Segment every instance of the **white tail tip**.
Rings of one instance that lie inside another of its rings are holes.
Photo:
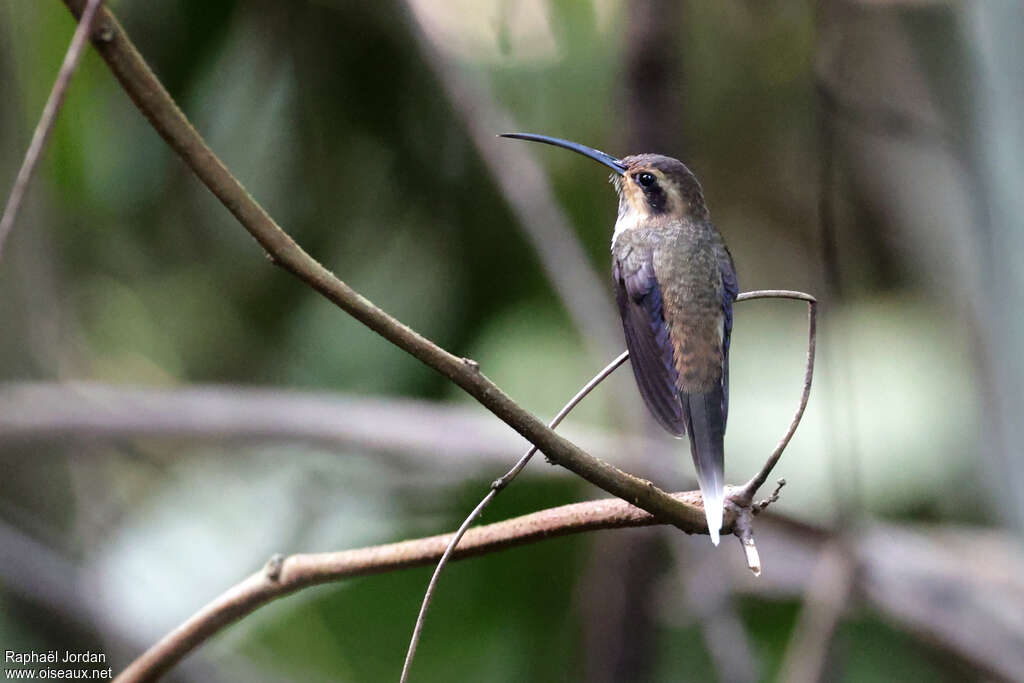
[[[705,497],[705,515],[708,527],[709,534],[713,545],[718,546],[720,542],[720,530],[722,526],[723,518],[723,510],[724,500],[720,499],[716,500],[710,500]]]

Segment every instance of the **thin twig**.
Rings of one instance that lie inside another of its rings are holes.
[[[44,149],[53,129],[72,77],[83,53],[88,33],[91,28],[97,9],[103,0],[88,0],[72,38],[52,89],[47,100],[20,168],[3,214],[0,218],[0,257],[7,238],[13,227],[21,205]]]
[[[805,373],[801,398],[794,416],[788,428],[759,473],[752,478],[736,495],[730,496],[733,501],[749,507],[754,496],[767,480],[798,427],[808,403],[814,370],[816,343],[816,325],[817,303],[814,297],[801,292],[782,290],[765,290],[738,295],[737,301],[741,301],[762,298],[786,298],[805,301],[808,306],[808,346]]]
[[[707,526],[700,506],[680,502],[652,484],[593,457],[546,426],[543,422],[521,407],[483,374],[477,364],[453,355],[383,311],[338,278],[309,255],[260,206],[206,144],[147,65],[108,8],[101,8],[98,19],[103,40],[94,40],[95,47],[141,112],[171,147],[269,255],[270,259],[390,342],[448,378],[537,447],[553,462],[570,470],[603,490],[633,503],[686,531],[699,531]],[[81,12],[85,0],[64,0],[74,14]]]
[[[492,483],[490,490],[459,527],[438,563],[433,573],[425,593],[417,618],[402,670],[400,681],[406,683],[421,634],[426,614],[432,599],[440,575],[458,544],[469,527],[490,503],[525,467],[538,449],[534,446],[527,451],[507,473]],[[550,428],[555,429],[567,415],[597,386],[629,358],[629,352],[622,353],[589,381],[577,393],[558,413],[549,424]]]

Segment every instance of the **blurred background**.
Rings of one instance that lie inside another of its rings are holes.
[[[702,180],[714,220],[734,252],[741,289],[784,288],[808,291],[822,300],[818,365],[807,415],[776,471],[789,485],[756,527],[765,573],[753,579],[733,538],[720,546],[667,529],[608,531],[555,540],[453,564],[442,577],[413,671],[413,680],[755,681],[1024,680],[1024,466],[1018,397],[1023,386],[1024,128],[1024,7],[1013,1],[874,0],[677,2],[602,0],[307,0],[109,2],[140,50],[208,142],[260,202],[311,254],[384,309],[453,352],[470,358],[526,408],[547,419],[623,346],[611,296],[609,245],[616,201],[602,168],[568,152],[494,138],[515,129],[567,137],[618,155],[654,150],[682,158]],[[262,565],[271,554],[350,548],[451,531],[524,448],[518,436],[448,383],[267,262],[261,250],[153,132],[95,54],[87,51],[0,267],[0,644],[10,650],[89,649],[108,653],[115,671],[213,597]],[[215,637],[167,677],[179,681],[396,680],[430,569],[423,568],[314,588],[271,604]],[[797,301],[739,303],[733,340],[727,477],[738,484],[757,470],[784,431],[799,398],[806,347],[806,312]],[[0,187],[8,193],[75,26],[62,2],[0,2]],[[672,490],[691,488],[689,455],[645,417],[629,370],[620,370],[567,420],[563,431],[593,453]],[[604,494],[540,459],[487,510],[487,522]]]

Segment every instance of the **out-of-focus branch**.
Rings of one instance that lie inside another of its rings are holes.
[[[304,554],[272,558],[266,567],[225,592],[167,635],[136,660],[114,680],[122,682],[154,680],[216,632],[268,602],[306,587],[346,578],[386,572],[433,563],[439,559],[451,542],[452,533],[397,543],[332,553]],[[605,499],[563,506],[468,530],[452,556],[453,560],[487,553],[548,538],[602,529],[647,526],[660,523],[653,516],[620,499]],[[688,505],[699,505],[700,491],[671,494],[672,498]]]
[[[721,559],[711,554],[688,552],[684,547],[692,545],[685,539],[672,538],[670,544],[675,560],[670,581],[677,586],[681,593],[662,597],[664,618],[672,620],[677,626],[688,625],[689,620],[695,619],[699,624],[715,674],[714,679],[723,683],[747,683],[760,679],[755,649],[735,601],[734,577],[723,571]],[[679,601],[685,605],[685,611],[680,612],[678,608]]]
[[[72,627],[91,634],[101,633],[105,648],[113,648],[115,660],[119,653],[135,652],[145,644],[140,642],[139,635],[110,620],[89,586],[88,572],[51,547],[0,519],[0,547],[4,547],[4,560],[0,565],[0,581],[6,593],[24,600],[65,628]],[[248,660],[226,653],[217,653],[215,665],[205,658],[196,658],[182,664],[181,673],[188,679],[216,682],[243,679],[257,683],[272,680],[264,671],[257,671]]]
[[[4,522],[0,522],[0,543],[4,549],[4,561],[0,565],[0,576],[5,590],[54,610],[66,621],[79,627],[87,626],[94,621],[95,615],[85,603],[76,584],[77,570],[71,563],[50,547]]]
[[[90,382],[0,382],[0,445],[68,438],[102,441],[130,439],[166,439],[205,442],[287,441],[390,454],[412,459],[428,455],[435,466],[441,458],[467,468],[479,468],[507,462],[509,453],[522,447],[522,437],[472,406],[402,398],[377,398],[333,393],[218,385],[192,385],[176,387],[139,387]],[[624,467],[669,475],[677,472],[673,462],[679,452],[671,443],[641,436],[622,436],[590,427],[577,426],[569,431],[575,441],[585,444],[596,457],[614,460]]]
[[[945,144],[949,139],[949,133],[941,122],[936,122],[913,112],[905,112],[884,103],[866,102],[848,95],[829,80],[831,76],[818,72],[815,76],[815,89],[822,115],[834,116],[866,132],[905,139],[920,140]]]
[[[653,485],[593,457],[546,426],[543,422],[522,408],[482,373],[475,362],[453,355],[383,311],[339,279],[309,255],[267,214],[206,144],[147,65],[108,8],[101,8],[92,33],[93,44],[129,96],[155,129],[267,253],[271,260],[396,346],[409,353],[456,384],[537,447],[553,462],[569,469],[596,486],[635,504],[686,531],[707,530],[701,507],[675,499]],[[79,16],[84,6],[83,0],[64,0],[75,16]]]
[[[890,620],[925,641],[957,655],[988,677],[1010,681],[1024,680],[1024,548],[1018,535],[993,529],[947,526],[884,525],[878,524],[847,540],[855,562],[857,596],[883,613]]]
[[[677,0],[634,0],[626,4],[625,10],[628,14],[624,60],[624,97],[626,140],[629,153],[657,152],[682,158],[684,128],[683,99],[685,84],[681,60],[683,51],[679,49],[679,32],[684,30],[683,19],[687,3]]]
[[[588,540],[585,564],[577,568],[573,588],[573,623],[578,625],[577,664],[573,666],[575,680],[591,683],[613,683],[621,681],[652,681],[658,664],[659,628],[658,620],[662,607],[662,586],[666,569],[674,574],[674,569],[665,567],[664,535],[653,528],[629,533],[598,534]],[[698,542],[701,554],[722,561],[718,553],[708,553],[705,542]],[[686,609],[676,602],[673,609]]]
[[[773,559],[770,571],[755,579],[738,564],[719,565],[731,572],[736,592],[771,599],[798,599],[805,596],[824,548],[841,539],[852,563],[854,582],[852,590],[862,604],[899,629],[980,673],[976,678],[1012,681],[1024,680],[1024,545],[1010,532],[978,527],[876,523],[851,531],[840,538],[819,528],[798,525],[769,513],[758,517],[759,544]]]
[[[81,58],[97,9],[103,0],[88,0],[75,31],[58,74],[39,120],[17,176],[5,209],[0,220],[0,257],[7,238],[14,224],[19,210],[43,151],[53,129],[72,77]]]
[[[524,146],[497,146],[495,132],[520,130],[512,116],[500,107],[484,83],[471,81],[434,41],[422,25],[414,8],[406,1],[406,12],[409,16],[412,31],[427,64],[431,67],[453,107],[467,130],[474,146],[518,220],[555,291],[598,360],[612,356],[621,345],[621,332],[616,325],[606,279],[598,276],[580,245],[568,218],[555,198],[544,169]]]
[[[847,606],[854,583],[854,569],[848,551],[840,547],[837,541],[823,547],[809,581],[797,623],[790,637],[780,670],[779,680],[797,683],[815,683],[822,681],[830,647],[838,624]]]

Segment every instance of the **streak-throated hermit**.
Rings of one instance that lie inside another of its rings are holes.
[[[680,160],[656,154],[640,154],[618,158],[571,141],[534,134],[507,134],[502,137],[541,142],[575,151],[611,168],[620,205],[612,239],[613,275],[626,342],[639,391],[656,420],[675,437],[688,435],[712,543],[718,545],[723,516],[724,492],[724,437],[728,408],[728,355],[733,316],[731,311],[739,289],[731,255],[710,218],[698,179]]]

